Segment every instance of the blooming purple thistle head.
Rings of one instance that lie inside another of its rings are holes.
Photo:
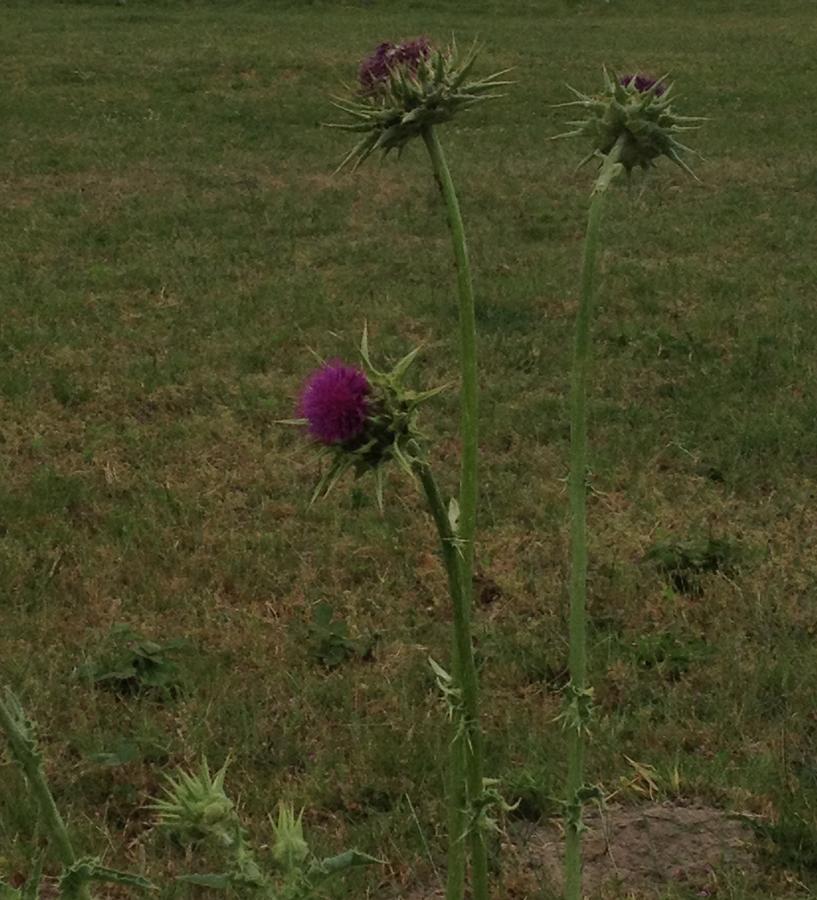
[[[364,429],[369,409],[368,398],[371,388],[365,373],[336,359],[328,361],[308,378],[302,391],[298,408],[299,415],[307,420],[309,433],[318,441],[326,445],[344,444],[359,436]]]
[[[621,75],[618,82],[624,87],[634,87],[640,93],[645,93],[653,89],[654,95],[658,98],[666,92],[666,84],[643,73]]]
[[[431,45],[427,38],[422,36],[414,40],[398,44],[387,42],[381,43],[372,54],[361,62],[359,70],[359,83],[364,92],[370,92],[374,90],[380,85],[386,82],[391,71],[396,67],[400,65],[407,67],[412,72],[416,72],[421,61],[427,59],[431,52]]]
[[[359,84],[365,90],[370,90],[373,86],[387,78],[390,68],[390,60],[396,48],[395,44],[391,42],[384,42],[379,45],[372,54],[362,60],[359,69]]]

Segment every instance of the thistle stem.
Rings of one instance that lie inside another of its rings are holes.
[[[570,431],[571,435],[569,481],[571,569],[570,575],[569,654],[570,684],[576,715],[567,719],[569,729],[565,863],[566,885],[565,900],[582,900],[581,798],[584,776],[585,735],[588,723],[584,721],[582,695],[585,691],[587,666],[586,635],[587,532],[586,523],[587,415],[587,386],[589,373],[590,329],[595,289],[596,261],[604,200],[607,187],[620,171],[619,158],[624,140],[620,137],[604,160],[591,197],[584,248],[580,302],[576,320],[570,398]]]
[[[70,868],[78,861],[63,820],[57,808],[44,774],[40,755],[34,740],[22,723],[22,712],[11,691],[7,690],[4,694],[0,692],[0,730],[4,731],[13,757],[23,772],[36,802],[43,826],[57,855],[65,868]],[[76,890],[77,900],[89,900],[90,895],[86,884]]]
[[[459,502],[460,515],[457,536],[461,550],[456,560],[461,571],[460,600],[453,598],[455,607],[455,672],[462,687],[465,721],[465,760],[467,776],[467,799],[472,803],[481,795],[483,788],[483,756],[478,703],[478,681],[474,659],[471,632],[471,611],[473,602],[474,541],[476,528],[478,440],[478,396],[475,307],[470,267],[463,223],[456,192],[441,144],[433,127],[427,127],[421,132],[431,160],[434,176],[446,207],[458,283],[461,381],[461,428],[462,450]],[[472,829],[469,836],[471,854],[472,890],[474,900],[489,900],[487,854],[484,835],[477,829]],[[459,900],[463,895],[449,879],[447,900]],[[460,835],[450,834],[450,841],[456,841]]]
[[[463,722],[455,722],[455,734],[450,746],[448,789],[448,811],[449,843],[446,900],[460,900],[464,897],[466,861],[464,836],[468,825],[466,811],[468,799],[473,797],[465,748],[470,744],[474,747],[474,722],[469,713],[469,696],[473,700],[477,692],[477,678],[472,654],[468,624],[469,612],[464,602],[462,575],[462,559],[458,547],[460,542],[451,524],[446,507],[428,463],[417,462],[415,466],[437,529],[454,613],[454,676],[456,685],[461,691]],[[470,659],[472,664],[463,666],[461,661]],[[482,784],[480,771],[480,792]]]

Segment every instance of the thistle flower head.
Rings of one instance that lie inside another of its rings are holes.
[[[355,439],[364,429],[368,411],[371,387],[364,372],[335,359],[326,363],[310,376],[303,388],[298,409],[300,416],[307,420],[310,434],[318,441],[326,445],[345,444]]]
[[[416,72],[421,61],[427,59],[431,53],[431,45],[426,37],[422,36],[414,40],[398,44],[390,42],[381,43],[372,54],[361,62],[359,70],[359,82],[361,90],[365,93],[372,92],[387,85],[390,72],[399,66],[404,66],[408,71]]]
[[[327,362],[309,376],[303,388],[298,406],[299,417],[284,422],[307,427],[307,431],[330,457],[330,464],[314,491],[312,501],[328,494],[343,474],[350,469],[359,477],[369,470],[375,471],[378,479],[378,501],[382,507],[382,467],[393,459],[413,477],[422,437],[417,426],[417,412],[420,404],[441,392],[442,388],[419,392],[407,389],[404,379],[419,350],[412,350],[388,372],[381,372],[373,366],[369,357],[367,333],[364,329],[360,352],[365,371],[337,360]]]
[[[662,78],[655,78],[642,74],[630,74],[617,77],[604,71],[604,91],[595,95],[588,95],[569,87],[576,99],[560,106],[577,107],[584,111],[585,118],[569,122],[575,129],[556,137],[583,137],[589,139],[592,148],[579,166],[598,156],[606,157],[618,143],[619,149],[618,162],[628,174],[637,166],[646,169],[652,167],[657,157],[666,156],[691,175],[695,176],[680,154],[684,152],[695,152],[678,140],[678,133],[697,128],[703,118],[677,115],[672,108],[672,87]]]
[[[645,73],[637,73],[633,74],[627,74],[619,76],[619,83],[626,88],[633,87],[640,93],[644,93],[652,90],[656,96],[661,97],[666,91],[666,86],[661,80],[653,78]]]
[[[505,72],[498,72],[479,80],[470,80],[468,76],[477,57],[478,49],[475,44],[462,59],[454,42],[445,49],[435,48],[425,36],[401,43],[383,42],[359,66],[358,88],[333,104],[352,117],[352,121],[329,126],[359,133],[359,140],[341,163],[339,169],[350,163],[356,168],[375,151],[401,151],[410,140],[434,125],[449,121],[459,112],[483,100],[497,96],[495,89],[510,82],[499,80]]]
[[[302,868],[310,855],[310,849],[304,838],[302,822],[303,809],[296,818],[293,805],[279,802],[277,821],[272,821],[274,836],[274,842],[272,848],[273,856],[279,866],[283,871],[288,872]]]
[[[238,820],[233,804],[224,791],[223,785],[228,762],[212,777],[206,759],[202,759],[199,771],[195,773],[179,772],[176,778],[167,775],[166,797],[153,802],[152,807],[157,813],[159,824],[172,830],[186,840],[199,840],[212,835],[228,846],[236,842],[239,831]]]

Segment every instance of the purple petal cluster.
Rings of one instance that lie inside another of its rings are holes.
[[[358,436],[364,429],[368,411],[368,397],[371,387],[364,372],[335,359],[327,362],[310,376],[303,387],[298,408],[298,415],[307,420],[309,433],[318,441],[327,445],[342,444]]]
[[[397,44],[390,42],[380,43],[373,53],[361,62],[359,70],[359,82],[364,91],[370,91],[386,80],[393,69],[399,65],[404,65],[411,71],[415,71],[422,60],[427,59],[431,52],[431,45],[427,38],[422,36],[414,40]]]
[[[633,74],[627,74],[620,77],[619,82],[622,86],[627,87],[634,86],[639,93],[645,93],[654,88],[654,92],[655,96],[661,96],[666,90],[666,84],[643,73],[637,73]]]

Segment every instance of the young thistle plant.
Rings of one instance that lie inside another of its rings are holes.
[[[470,265],[459,202],[436,127],[487,99],[499,96],[496,89],[507,84],[500,71],[479,80],[470,76],[478,55],[476,44],[461,58],[455,42],[441,50],[422,37],[403,43],[382,42],[359,66],[357,89],[334,104],[352,118],[350,122],[331,126],[358,134],[358,140],[343,159],[338,169],[351,165],[355,170],[377,150],[386,155],[396,149],[398,157],[413,138],[423,139],[447,214],[457,275],[461,385],[461,426],[462,448],[459,497],[449,516],[427,466],[419,473],[439,534],[443,559],[448,575],[454,618],[453,677],[462,695],[461,720],[451,744],[448,813],[449,845],[446,900],[462,900],[465,891],[466,843],[470,846],[473,900],[488,900],[488,870],[484,830],[469,827],[470,811],[483,795],[482,737],[479,722],[478,683],[471,636],[471,618],[477,499],[478,405],[475,309]]]
[[[660,157],[666,157],[695,178],[681,154],[692,151],[677,139],[679,133],[699,127],[700,117],[678,116],[672,108],[672,87],[663,79],[640,73],[617,76],[604,71],[603,91],[591,96],[569,87],[577,99],[559,106],[581,109],[585,117],[570,123],[574,128],[561,136],[587,138],[591,149],[578,166],[597,158],[601,165],[592,190],[584,248],[580,300],[576,321],[570,400],[571,437],[569,482],[571,546],[569,680],[566,709],[560,718],[569,735],[567,793],[565,804],[566,851],[565,855],[566,900],[579,900],[582,896],[582,864],[581,843],[583,803],[599,794],[596,788],[584,783],[585,742],[592,716],[592,689],[587,685],[586,612],[587,549],[586,500],[587,444],[587,417],[586,400],[589,371],[590,329],[595,290],[596,264],[602,210],[608,188],[621,173],[630,176],[634,168],[651,169]]]
[[[256,894],[270,900],[308,900],[326,880],[351,868],[380,862],[374,858],[352,849],[333,857],[319,859],[312,852],[304,836],[302,811],[296,815],[292,804],[279,803],[277,818],[269,816],[272,832],[270,867],[262,867],[232,802],[225,792],[223,785],[228,762],[213,776],[206,761],[202,760],[197,772],[179,772],[175,778],[168,777],[164,797],[153,802],[159,824],[188,845],[210,840],[224,849],[228,857],[226,872],[184,875],[178,881],[205,887]]]

